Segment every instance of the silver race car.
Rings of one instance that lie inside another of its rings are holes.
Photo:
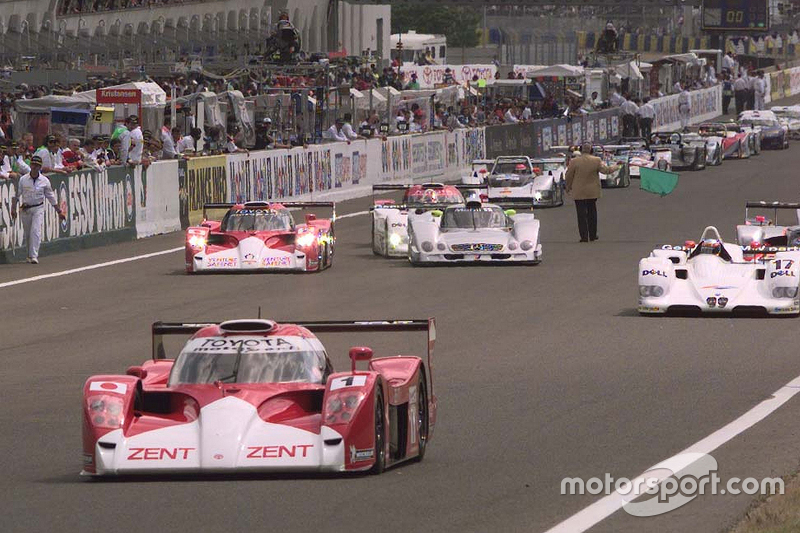
[[[681,133],[675,132],[669,133],[654,133],[651,137],[651,148],[658,147],[668,147],[672,153],[671,160],[671,165],[672,169],[677,170],[685,169],[690,170],[701,170],[705,168],[707,163],[707,150],[706,143],[703,141],[684,139]]]
[[[773,106],[770,110],[774,113],[778,120],[788,128],[789,137],[792,139],[800,139],[800,106],[796,105],[792,106]]]
[[[742,246],[758,247],[763,246],[800,246],[800,203],[768,202],[747,202],[745,208],[745,223],[737,226],[737,242]],[[778,213],[786,210],[795,212],[795,225],[778,225]],[[752,215],[752,211],[761,212],[772,211],[772,218],[762,215]]]
[[[533,159],[526,156],[501,156],[496,159],[488,172],[483,172],[479,169],[473,171],[472,175],[462,178],[462,184],[485,188],[488,201],[507,207],[524,208],[561,206],[564,202],[564,179],[566,168],[566,161],[564,157],[557,158]],[[478,160],[473,166],[485,164],[486,160]]]
[[[410,219],[408,257],[412,265],[425,265],[467,263],[511,263],[536,264],[542,260],[542,248],[539,238],[540,223],[532,213],[517,213],[513,210],[504,210],[497,205],[471,200],[465,204],[448,206],[443,210],[430,211]]]

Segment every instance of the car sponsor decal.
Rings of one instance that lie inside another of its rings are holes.
[[[356,387],[360,387],[365,385],[367,377],[364,375],[353,375],[355,376],[340,377],[334,378],[331,382],[330,390],[332,391],[344,388]]]
[[[705,289],[726,290],[734,289],[736,289],[739,287],[733,286],[724,286],[710,285],[708,286],[704,286],[700,288]]]
[[[198,353],[217,353],[260,352],[297,351],[298,349],[294,344],[285,338],[281,337],[247,337],[238,336],[234,337],[206,337],[193,339],[187,342],[184,351]]]
[[[252,265],[257,264],[257,260],[255,254],[251,253],[248,253],[243,256],[242,264],[245,265]]]
[[[660,270],[657,270],[651,269],[649,270],[643,270],[642,272],[642,276],[651,276],[649,275],[663,277],[668,277],[668,275],[664,272]]]
[[[91,382],[89,390],[91,391],[108,392],[120,394],[125,394],[127,390],[127,384],[116,382],[99,381],[95,382]]]
[[[273,267],[290,266],[290,257],[286,256],[277,256],[275,257],[266,257],[261,259],[261,266],[266,267]]]
[[[314,447],[313,443],[306,445],[300,445],[284,446],[280,445],[258,446],[248,446],[246,459],[269,459],[273,458],[277,459],[290,457],[291,458],[299,457],[304,458],[308,456],[308,450]]]
[[[180,447],[167,448],[157,447],[135,448],[133,447],[129,449],[129,454],[126,459],[130,461],[137,460],[148,461],[159,460],[188,460],[190,452],[196,451],[196,448]]]
[[[353,463],[371,459],[374,457],[374,449],[364,449],[358,450],[354,445],[350,445],[349,451],[350,455],[350,462]]]
[[[238,263],[237,258],[233,257],[207,257],[207,267],[212,268],[233,268],[237,267]]]

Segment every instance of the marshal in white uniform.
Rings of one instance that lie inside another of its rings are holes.
[[[24,241],[27,246],[27,261],[38,265],[38,254],[41,241],[44,219],[45,201],[51,204],[56,210],[60,218],[65,218],[60,209],[49,179],[39,172],[42,165],[41,157],[35,156],[31,160],[32,171],[19,178],[17,193],[12,202],[11,216],[15,219],[17,204],[19,204],[21,221],[23,225]]]

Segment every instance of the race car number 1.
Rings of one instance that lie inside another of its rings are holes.
[[[362,375],[357,375],[355,376],[351,376],[334,378],[331,382],[330,390],[333,391],[339,389],[353,387],[359,387],[363,386],[366,382],[366,376]]]

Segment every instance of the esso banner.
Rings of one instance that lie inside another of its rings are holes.
[[[489,80],[494,78],[497,72],[497,67],[492,64],[477,64],[475,65],[436,65],[414,66],[404,66],[400,68],[400,75],[404,86],[411,81],[411,75],[416,74],[420,89],[431,89],[435,88],[440,84],[444,83],[445,71],[449,68],[457,84],[463,84],[470,81],[476,76],[480,79]]]

